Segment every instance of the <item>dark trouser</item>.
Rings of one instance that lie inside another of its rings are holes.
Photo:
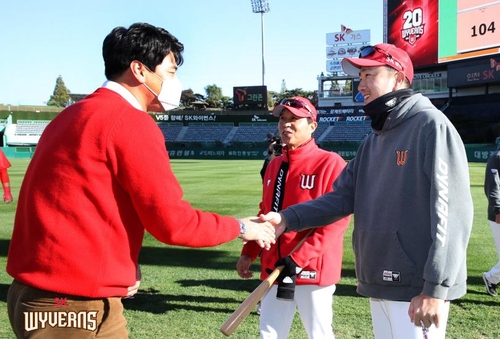
[[[126,328],[126,320],[123,314],[123,306],[119,297],[94,299],[56,293],[42,290],[24,285],[14,280],[10,287],[7,295],[8,313],[11,325],[17,338],[43,339],[50,338],[64,338],[73,339],[88,338],[125,339],[129,337]]]

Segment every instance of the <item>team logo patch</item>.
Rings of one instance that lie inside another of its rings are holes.
[[[390,282],[401,282],[401,275],[400,271],[394,271],[384,270],[383,273],[383,281]]]
[[[315,280],[317,276],[317,272],[315,271],[302,271],[299,276],[300,279],[309,280]]]
[[[406,164],[408,153],[409,150],[396,150],[395,152],[397,156],[396,163],[398,166],[402,166]]]
[[[309,175],[305,174],[301,174],[301,183],[300,185],[301,189],[308,189],[310,190],[314,188],[315,183],[315,179],[316,175],[315,174]]]

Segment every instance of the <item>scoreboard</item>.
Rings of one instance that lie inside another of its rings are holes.
[[[387,11],[385,15],[387,27],[387,41],[407,51],[417,67],[500,53],[500,4],[499,0],[385,0]]]
[[[500,27],[496,27],[500,22],[496,22],[500,16],[500,2],[493,3],[491,0],[477,0],[473,1],[457,0],[457,54],[494,47],[500,45]]]

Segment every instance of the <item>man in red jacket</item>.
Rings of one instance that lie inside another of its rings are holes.
[[[343,249],[343,236],[351,218],[347,217],[327,227],[319,228],[310,231],[283,233],[269,251],[262,252],[259,246],[253,241],[244,245],[237,266],[237,271],[241,278],[251,278],[250,264],[260,255],[261,277],[263,281],[276,266],[285,265],[285,271],[278,277],[277,282],[262,299],[260,313],[260,328],[261,338],[287,338],[297,306],[303,324],[309,338],[333,339],[332,318],[332,304],[335,285],[340,280]],[[320,149],[312,136],[317,127],[317,111],[308,99],[301,97],[294,97],[284,100],[272,111],[279,119],[278,127],[283,145],[283,155],[277,157],[269,163],[263,181],[263,194],[258,215],[272,211],[277,212],[291,205],[310,200],[332,190],[332,184],[347,164],[338,154]],[[291,254],[293,250],[304,237],[307,237],[302,245]]]
[[[128,28],[117,27],[104,39],[103,52],[107,82],[93,93],[62,111],[45,129],[26,173],[20,192],[13,233],[8,255],[7,271],[14,279],[7,296],[9,318],[17,338],[128,338],[121,298],[137,292],[138,258],[145,230],[163,243],[193,247],[214,246],[239,237],[245,241],[256,240],[267,249],[274,241],[274,227],[253,223],[250,218],[241,220],[195,209],[182,198],[183,192],[171,169],[163,135],[155,122],[147,112],[172,109],[178,106],[182,87],[175,74],[182,61],[183,45],[166,30],[146,24],[134,24]]]
[[[12,166],[8,160],[2,150],[0,150],[0,181],[2,184],[3,190],[4,192],[3,197],[3,201],[8,204],[12,202],[13,200],[12,194],[11,192],[10,181],[7,169]]]

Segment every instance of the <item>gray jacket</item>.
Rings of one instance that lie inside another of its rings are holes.
[[[354,212],[353,246],[356,259],[356,273],[358,281],[358,293],[369,297],[400,301],[409,301],[421,292],[440,299],[453,300],[466,294],[466,250],[472,226],[473,212],[467,159],[464,146],[458,133],[446,116],[434,107],[428,99],[420,94],[415,94],[399,104],[389,115],[382,130],[368,136],[358,150],[357,154],[340,175],[334,184],[334,190],[317,199],[289,207],[281,212],[286,219],[289,231],[295,231],[327,224]]]
[[[488,201],[488,207],[487,212],[488,220],[492,221],[496,221],[496,215],[500,213],[500,179],[499,175],[500,167],[500,145],[495,152],[489,157],[486,165],[485,174],[484,190]]]

